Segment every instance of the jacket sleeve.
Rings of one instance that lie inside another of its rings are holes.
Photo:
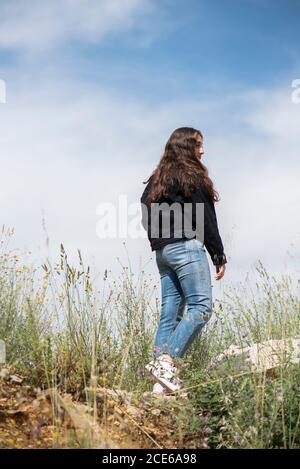
[[[141,223],[145,230],[148,231],[149,227],[149,222],[148,213],[149,215],[148,206],[145,202],[146,197],[149,191],[147,186],[144,191],[142,195],[140,200],[141,204],[141,210],[142,214]]]
[[[205,189],[200,188],[195,192],[194,199],[198,203],[204,202],[204,244],[211,258],[214,265],[222,265],[227,263],[226,256],[224,252],[224,248],[221,237],[219,233],[217,218],[215,209],[214,202],[211,198],[208,193],[206,193]]]

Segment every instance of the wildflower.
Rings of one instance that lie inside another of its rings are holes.
[[[205,428],[205,432],[208,433],[212,433],[213,431],[210,427],[206,427],[208,428]]]
[[[186,369],[184,368],[189,368],[190,367],[190,363],[182,363],[181,366],[181,368]]]
[[[207,422],[208,420],[208,415],[200,415],[199,418],[201,421]]]
[[[33,436],[37,438],[41,435],[41,425],[37,423],[38,424],[35,424],[32,430]]]

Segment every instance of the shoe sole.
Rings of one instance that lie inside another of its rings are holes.
[[[154,379],[159,383],[165,388],[169,391],[173,392],[176,391],[180,391],[181,388],[177,385],[172,384],[171,382],[166,379],[162,377],[156,376],[155,372],[155,368],[149,364],[145,366],[147,367],[146,368]]]
[[[175,394],[174,391],[170,394],[169,394],[166,392],[153,392],[152,390],[151,394],[155,397],[163,399],[175,399],[179,398],[184,399],[188,399],[188,395],[186,392],[182,391],[179,389],[178,388]],[[171,392],[168,388],[167,391]]]

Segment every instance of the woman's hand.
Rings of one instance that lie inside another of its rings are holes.
[[[226,267],[226,265],[224,264],[222,265],[217,265],[216,268],[216,273],[215,278],[216,280],[220,280],[224,275]]]

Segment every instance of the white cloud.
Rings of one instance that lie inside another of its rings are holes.
[[[245,119],[258,133],[266,135],[267,137],[282,141],[289,142],[293,145],[299,142],[299,128],[300,106],[292,101],[292,95],[293,89],[290,82],[286,82],[286,88],[274,89],[253,93],[254,101],[258,106],[258,109],[253,108],[251,113]]]
[[[25,0],[0,0],[0,48],[17,48],[31,50],[42,50],[51,48],[64,41],[75,39],[94,42],[98,42],[109,32],[132,29],[141,13],[150,13],[154,0]]]
[[[165,142],[174,128],[187,124],[197,127],[198,122],[205,124],[206,151],[205,160],[223,200],[216,206],[221,234],[229,260],[226,281],[237,280],[259,257],[273,272],[280,272],[285,261],[289,270],[293,266],[286,254],[293,242],[299,253],[299,209],[300,195],[298,181],[300,166],[298,155],[300,138],[293,125],[293,119],[299,118],[300,106],[289,103],[284,97],[287,90],[271,90],[228,97],[215,103],[210,99],[197,98],[177,100],[150,106],[119,93],[89,84],[78,84],[60,80],[52,81],[36,78],[34,90],[24,79],[11,81],[8,103],[0,107],[0,137],[1,159],[0,186],[0,207],[3,223],[16,229],[16,246],[27,245],[36,255],[43,252],[44,234],[42,228],[42,210],[45,210],[46,222],[53,248],[53,255],[58,255],[59,243],[64,243],[72,258],[79,247],[89,262],[93,257],[99,272],[107,268],[118,271],[117,255],[127,263],[123,239],[99,240],[96,235],[96,207],[101,202],[117,203],[119,194],[127,194],[129,203],[138,201],[144,187],[142,183],[156,165],[162,153]],[[127,238],[126,242],[132,265],[137,268],[139,259],[145,263],[152,256],[150,271],[157,277],[154,254],[151,250],[147,239],[132,240]],[[232,117],[232,129],[228,131],[228,117],[233,115],[238,109],[238,120],[243,120],[243,132]],[[291,126],[286,124],[286,119],[292,114]],[[224,287],[215,283],[215,293]]]
[[[212,139],[207,163],[213,154],[217,157],[209,164],[218,182],[222,200],[217,209],[220,213],[221,225],[231,238],[229,226],[234,226],[231,252],[234,265],[246,265],[258,258],[262,259],[275,271],[280,271],[284,261],[288,259],[287,251],[299,252],[300,232],[300,213],[298,208],[300,203],[300,188],[299,184],[300,164],[298,150],[300,143],[299,125],[300,119],[300,105],[293,104],[291,100],[291,90],[288,86],[257,90],[250,90],[242,96],[233,97],[233,103],[239,102],[237,118],[242,126],[233,126],[230,132]],[[225,108],[230,115],[231,106]],[[293,265],[300,263],[298,258]],[[221,115],[225,107],[221,106]],[[236,114],[231,120],[236,119]]]

